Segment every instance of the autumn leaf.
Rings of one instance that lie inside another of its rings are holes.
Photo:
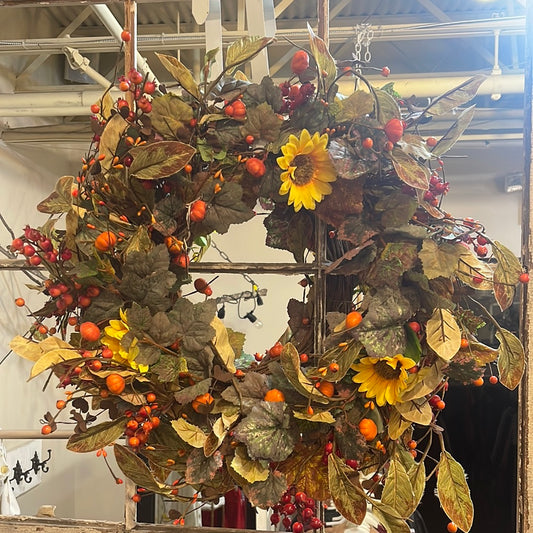
[[[516,256],[506,247],[499,242],[495,241],[492,245],[492,251],[497,260],[497,265],[494,271],[493,279],[494,285],[494,295],[502,311],[510,307],[513,302],[517,283],[522,272],[522,266]]]
[[[299,444],[295,449],[294,453],[286,460],[278,465],[279,470],[284,473],[290,486],[296,486],[310,497],[320,501],[328,500],[331,496],[329,491],[328,470],[322,459],[323,457],[323,446],[307,446],[303,444]]]
[[[461,341],[461,330],[450,310],[437,308],[433,313],[426,325],[426,332],[428,345],[445,361],[449,361],[459,350]]]
[[[425,239],[422,243],[422,248],[418,254],[423,266],[424,273],[428,279],[433,279],[439,277],[450,277],[455,274],[458,268],[459,259],[468,251],[462,246],[458,244],[451,244],[447,243],[437,244],[433,239]]]
[[[391,406],[391,410],[389,420],[387,426],[389,437],[393,440],[400,438],[404,434],[405,430],[411,426],[412,422],[403,418],[400,413],[395,407],[396,406]]]
[[[161,54],[156,52],[155,54],[167,70],[182,87],[197,100],[201,100],[201,94],[190,70],[177,59],[172,56]]]
[[[366,91],[359,90],[354,92],[349,96],[339,102],[339,111],[335,118],[340,122],[352,122],[359,118],[372,112],[374,107],[374,101],[371,94]]]
[[[85,432],[72,435],[68,440],[66,446],[68,450],[79,453],[91,452],[105,447],[113,443],[123,435],[125,428],[127,418],[123,416],[111,421],[106,421],[91,427]]]
[[[273,41],[273,38],[253,36],[246,36],[230,44],[226,52],[225,65],[225,71],[230,72],[242,64],[252,59]]]
[[[331,55],[326,44],[323,39],[316,35],[315,35],[308,21],[307,26],[309,36],[311,52],[317,64],[320,76],[325,78],[325,87],[327,91],[335,80],[337,69],[335,61]]]
[[[500,354],[498,360],[498,368],[500,376],[500,382],[506,387],[511,390],[515,389],[518,385],[521,379],[525,369],[525,354],[524,349],[519,339],[506,329],[500,328],[495,335],[500,342]]]
[[[383,503],[391,506],[403,518],[407,518],[411,515],[415,508],[414,501],[414,494],[410,479],[402,463],[397,458],[392,457],[390,462],[385,485],[381,499]]]
[[[390,156],[394,167],[400,179],[408,185],[416,189],[427,190],[429,185],[429,171],[426,167],[421,165],[414,159],[399,148],[395,147]]]
[[[400,415],[405,419],[411,422],[427,426],[431,423],[433,416],[432,410],[428,402],[425,398],[421,398],[412,400],[404,402],[396,403],[395,406]]]
[[[129,124],[119,113],[115,113],[107,122],[105,128],[100,137],[99,146],[99,155],[104,157],[101,162],[101,167],[104,174],[110,170],[120,141]]]
[[[414,497],[414,508],[416,508],[420,502],[423,496],[425,488],[426,482],[426,473],[425,464],[422,459],[419,463],[415,463],[409,470],[408,473],[411,483],[413,489]]]
[[[129,169],[130,175],[143,180],[156,180],[168,177],[182,170],[196,152],[195,148],[187,144],[177,141],[161,141],[130,149],[130,155],[134,158]]]
[[[50,214],[59,214],[68,212],[71,208],[72,204],[72,198],[71,189],[75,179],[71,176],[65,176],[60,178],[56,184],[55,189],[48,197],[40,202],[37,206],[37,210],[40,212]]]
[[[21,336],[16,336],[11,341],[9,345],[11,350],[21,357],[31,361],[36,362],[45,354],[53,350],[61,349],[74,350],[74,348],[68,343],[55,336],[51,336],[39,342],[32,341]]]
[[[271,142],[278,138],[283,120],[275,113],[270,105],[265,102],[247,110],[247,120],[241,128],[243,138],[250,134],[257,140],[261,140]]]
[[[269,475],[269,470],[268,465],[264,464],[265,461],[254,460],[250,459],[244,446],[240,446],[235,449],[235,455],[231,462],[231,467],[242,477],[250,483],[254,483],[258,481],[265,481]]]
[[[193,116],[193,109],[179,97],[171,94],[164,94],[166,95],[156,97],[152,101],[153,108],[150,117],[153,126],[164,139],[176,139],[187,140],[190,135],[189,123]]]
[[[188,422],[182,418],[180,418],[171,422],[172,426],[181,439],[194,448],[203,448],[207,437],[203,430],[197,426]]]
[[[359,482],[359,474],[345,464],[343,460],[334,454],[328,455],[328,476],[330,489],[333,500],[338,511],[347,519],[356,524],[361,524],[365,516],[366,512],[367,504],[364,492]]]
[[[443,509],[449,518],[463,531],[468,532],[472,525],[474,511],[469,489],[463,468],[448,452],[442,451],[440,457],[438,468],[439,473],[437,477],[437,491],[439,500]]]
[[[211,327],[215,330],[215,335],[213,339],[213,344],[218,354],[224,363],[227,370],[232,374],[236,372],[235,361],[235,354],[230,343],[228,332],[222,321],[215,315],[211,323]]]
[[[77,359],[81,357],[78,351],[71,347],[69,348],[61,348],[48,351],[36,361],[31,370],[28,380],[32,379],[43,372],[59,364],[73,359]]]

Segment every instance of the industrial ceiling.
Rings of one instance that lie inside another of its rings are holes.
[[[471,135],[521,135],[522,123],[525,34],[525,0],[484,1],[480,0],[330,0],[330,48],[335,58],[341,60],[358,56],[377,69],[366,72],[378,87],[390,81],[402,96],[425,99],[436,96],[475,73],[483,72],[489,76],[476,100],[480,111],[470,130]],[[4,139],[12,139],[26,131],[39,132],[39,125],[46,125],[47,134],[68,129],[82,133],[87,126],[90,104],[94,102],[105,86],[113,83],[122,69],[119,35],[124,23],[124,4],[119,1],[95,2],[91,0],[0,0],[0,127]],[[177,55],[198,77],[200,60],[207,49],[223,46],[246,34],[275,35],[276,41],[265,56],[257,59],[247,73],[256,79],[267,72],[281,80],[288,76],[287,65],[296,46],[306,46],[307,24],[317,27],[316,0],[142,0],[137,3],[138,66],[163,82],[171,81],[155,56],[156,51]],[[379,70],[387,64],[392,72],[388,80],[379,77]]]

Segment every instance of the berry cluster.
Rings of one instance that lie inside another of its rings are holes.
[[[159,406],[156,402],[156,395],[151,392],[145,395],[147,403],[141,406],[135,411],[126,411],[125,415],[130,419],[126,424],[125,434],[128,439],[128,445],[133,448],[138,448],[142,446],[147,442],[150,432],[159,426],[160,422],[160,418],[153,413],[158,410]]]
[[[280,502],[273,507],[273,512],[270,518],[271,524],[276,525],[281,522],[286,530],[295,533],[302,533],[309,530],[317,530],[323,528],[323,522],[315,515],[316,507],[316,503],[314,499],[307,496],[305,492],[297,491],[294,486],[281,495]]]
[[[41,233],[38,229],[32,228],[28,224],[24,230],[24,234],[20,237],[14,239],[11,244],[11,251],[24,256],[28,265],[37,266],[41,265],[43,261],[53,264],[58,263],[62,263],[70,260],[72,256],[72,251],[66,248],[56,249],[50,238]]]
[[[440,158],[438,161],[439,165],[433,172],[430,178],[429,189],[425,192],[424,196],[424,200],[431,205],[435,207],[439,206],[441,201],[442,197],[448,193],[450,185],[449,182],[444,181],[440,174],[443,170],[443,162]]]
[[[280,112],[284,113],[293,111],[307,102],[315,92],[315,86],[311,83],[307,82],[300,85],[298,84],[292,84],[288,81],[284,81],[280,86],[283,98],[283,104]]]

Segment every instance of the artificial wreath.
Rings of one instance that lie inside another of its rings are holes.
[[[66,447],[77,452],[98,451],[112,443],[119,468],[140,487],[177,500],[192,501],[179,492],[187,485],[195,489],[194,501],[213,500],[238,485],[253,505],[272,510],[271,521],[297,533],[323,526],[315,514],[315,502],[330,500],[350,521],[361,524],[369,503],[387,531],[409,531],[407,521],[421,500],[427,477],[438,470],[437,490],[443,510],[461,530],[470,530],[474,512],[463,469],[445,449],[438,417],[450,378],[465,383],[480,379],[487,365],[496,362],[502,385],[515,389],[524,370],[524,352],[518,338],[503,328],[472,298],[476,291],[492,291],[502,310],[511,305],[518,282],[528,280],[518,259],[503,245],[490,239],[476,220],[455,218],[440,207],[448,188],[441,156],[454,145],[473,117],[473,106],[459,110],[455,122],[439,140],[419,135],[419,125],[470,102],[484,78],[478,75],[419,110],[399,102],[393,91],[371,87],[356,61],[335,62],[323,41],[310,30],[310,51],[299,50],[291,61],[293,76],[279,86],[269,77],[252,84],[238,68],[268,46],[270,38],[243,38],[227,48],[222,75],[209,79],[216,51],[207,52],[200,85],[174,56],[157,55],[177,83],[176,87],[159,87],[133,70],[119,82],[127,97],[114,102],[108,93],[92,107],[94,136],[77,175],[62,177],[38,210],[51,216],[41,228],[26,228],[10,247],[32,265],[45,267],[49,277],[38,288],[47,298],[28,334],[14,338],[10,348],[33,362],[31,378],[51,370],[68,394],[55,415],[46,412],[43,433],[55,431],[59,414],[67,407],[77,427]],[[289,329],[265,354],[257,353],[253,362],[241,356],[244,336],[223,326],[208,282],[196,277],[193,290],[207,296],[197,304],[182,294],[191,292],[190,262],[200,261],[212,232],[222,233],[252,218],[257,203],[270,212],[265,221],[268,246],[289,250],[300,263],[326,239],[327,322],[323,344],[318,349],[313,276],[305,300],[288,302]],[[500,345],[497,349],[481,344],[475,335],[487,320],[495,324]],[[354,80],[354,92],[345,98],[337,94],[337,81],[343,76]],[[427,453],[434,438],[440,441],[443,450],[426,473]],[[420,441],[413,440],[414,427],[428,428]],[[177,482],[166,482],[173,471]],[[94,413],[109,415],[103,422]]]

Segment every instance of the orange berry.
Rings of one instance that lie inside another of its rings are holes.
[[[462,338],[460,343],[460,347],[463,349],[464,349],[468,348],[469,344],[469,343],[468,339],[464,338]]]
[[[41,427],[41,433],[44,435],[49,435],[51,432],[52,434],[52,429],[51,425],[47,424],[46,424]]]
[[[490,375],[489,381],[491,384],[495,384],[499,381],[497,376],[492,375],[491,377]]]
[[[210,393],[206,393],[196,397],[192,402],[192,406],[193,410],[199,413],[204,414],[209,410],[211,405],[214,401],[214,399]]]
[[[328,366],[330,372],[335,373],[339,371],[339,366],[336,362],[332,363]]]
[[[265,394],[264,399],[264,401],[271,402],[283,402],[285,399],[284,395],[280,390],[276,389],[271,389]]]
[[[417,445],[417,442],[414,440],[409,440],[407,444],[408,448],[412,450],[416,449]]]
[[[100,337],[101,332],[99,327],[95,323],[91,322],[85,322],[80,325],[80,334],[83,339],[92,342],[96,342]]]
[[[192,173],[193,168],[192,165],[188,164],[186,164],[184,168],[185,172],[188,174]]]
[[[148,403],[153,403],[156,399],[156,395],[152,392],[146,394],[146,399]]]
[[[25,299],[20,297],[15,300],[15,302],[16,306],[21,307],[23,307],[25,304]]]
[[[450,533],[455,533],[459,530],[458,529],[457,525],[453,522],[449,522],[447,525],[447,531]]]
[[[334,384],[328,381],[323,381],[318,385],[318,390],[323,394],[328,397],[332,397],[335,393],[335,389]]]
[[[375,439],[377,435],[377,426],[373,420],[367,418],[363,418],[359,423],[358,427],[360,432],[363,436],[367,442],[371,441]]]
[[[475,386],[482,386],[484,384],[484,380],[483,377],[481,377],[474,380],[473,379],[472,384]]]
[[[362,319],[362,314],[357,311],[352,311],[346,316],[346,320],[345,324],[347,329],[349,329],[357,326],[361,323]]]
[[[132,448],[138,447],[140,443],[140,441],[138,437],[133,436],[129,438],[128,443]]]
[[[56,408],[60,410],[65,408],[66,404],[67,403],[63,400],[57,400],[56,403]]]

